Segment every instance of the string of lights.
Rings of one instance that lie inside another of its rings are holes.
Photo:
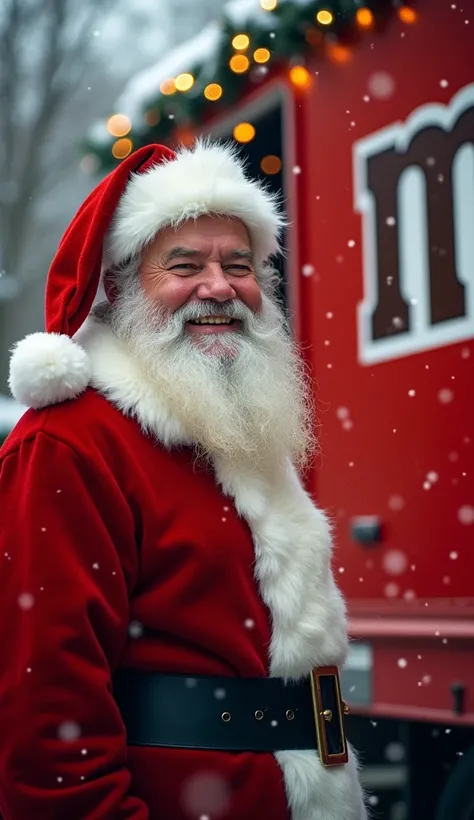
[[[83,142],[84,165],[98,171],[108,171],[135,149],[153,142],[165,142],[171,145],[192,143],[195,128],[220,111],[224,111],[233,105],[251,88],[268,76],[271,71],[287,71],[288,79],[296,91],[303,92],[311,86],[313,79],[308,63],[316,54],[342,65],[350,62],[352,50],[358,38],[382,25],[389,14],[397,13],[403,23],[410,24],[416,21],[416,9],[404,1],[384,0],[315,0],[304,3],[299,0],[259,0],[262,14],[257,15],[246,25],[246,31],[236,30],[234,22],[224,17],[219,50],[212,58],[213,76],[209,78],[209,56],[205,55],[187,71],[161,81],[154,97],[143,106],[139,123],[123,113],[114,113],[106,122],[107,135],[105,140],[89,136]],[[238,123],[232,135],[237,142],[246,143],[253,139],[256,131],[251,123]]]

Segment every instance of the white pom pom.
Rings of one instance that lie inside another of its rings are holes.
[[[10,362],[9,386],[12,394],[19,403],[35,409],[41,408],[78,397],[87,387],[91,376],[90,363],[87,354],[83,348],[66,335],[54,333],[34,333],[27,336],[15,345]]]

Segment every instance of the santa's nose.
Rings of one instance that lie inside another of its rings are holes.
[[[220,264],[216,262],[209,262],[201,274],[201,278],[197,290],[197,297],[202,300],[207,299],[211,299],[218,302],[222,302],[236,298],[236,292],[230,283]]]

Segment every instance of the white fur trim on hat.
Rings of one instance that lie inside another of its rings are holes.
[[[38,409],[77,397],[87,388],[91,374],[90,362],[86,351],[68,336],[63,334],[38,332],[29,335],[15,345],[10,362],[9,386],[13,396],[19,403],[31,408]]]
[[[132,175],[116,210],[105,245],[105,258],[113,264],[119,264],[137,253],[153,239],[159,230],[167,226],[176,226],[187,220],[206,214],[217,214],[241,219],[249,231],[252,249],[258,262],[263,262],[279,250],[279,235],[286,221],[278,206],[278,196],[269,192],[259,181],[250,179],[245,173],[244,165],[233,147],[201,140],[191,149],[180,149],[176,159],[164,162],[141,174]]]

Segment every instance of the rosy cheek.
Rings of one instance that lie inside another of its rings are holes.
[[[256,312],[261,308],[262,302],[261,290],[259,285],[255,279],[249,277],[248,279],[243,280],[235,286],[237,297],[241,299],[247,307]]]

